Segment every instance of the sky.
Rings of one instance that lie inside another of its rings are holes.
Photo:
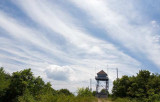
[[[76,93],[77,88],[89,86],[90,78],[92,81],[92,89],[95,90],[96,81],[95,80],[96,73],[103,69],[108,74],[109,78],[110,93],[113,85],[112,83],[116,78],[116,68],[118,68],[118,77],[125,75],[133,76],[140,70],[148,70],[154,73],[160,73],[160,12],[160,1],[156,0],[120,0],[122,1],[116,0],[0,0],[0,66],[10,73],[28,68],[31,68],[35,76],[41,76],[45,82],[51,82],[53,88],[56,89],[66,88]]]

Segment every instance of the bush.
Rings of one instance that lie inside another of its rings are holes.
[[[112,101],[117,102],[143,102],[145,101],[140,101],[135,99],[129,98],[115,98],[117,99],[112,99]]]
[[[92,96],[92,92],[88,89],[90,88],[79,88],[77,92],[79,94],[77,96],[83,97]]]
[[[74,95],[67,89],[60,89],[59,91],[58,89],[58,94],[70,95]]]

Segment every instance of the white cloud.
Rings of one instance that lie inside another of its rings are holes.
[[[49,3],[40,1],[35,2],[33,1],[27,1],[23,2],[19,1],[20,2],[16,2],[28,15],[30,17],[35,21],[40,24],[44,26],[49,28],[55,32],[64,36],[71,46],[70,47],[71,50],[75,50],[75,48],[75,47],[79,47],[76,50],[80,50],[77,52],[91,53],[95,53],[95,52],[99,55],[103,55],[105,50],[111,50],[110,52],[115,52],[113,50],[117,50],[114,46],[108,43],[90,36],[89,35],[89,34],[81,29],[83,29],[85,28],[81,28],[76,25],[75,25],[73,21],[76,19],[72,20],[73,18],[71,17],[60,9],[60,7],[50,5]],[[26,4],[30,5],[30,7],[26,6]],[[65,17],[65,19],[62,19],[62,17]],[[54,11],[52,11],[50,10],[54,9]],[[116,51],[117,54],[118,52],[119,51]],[[57,22],[57,24],[54,23]],[[80,28],[80,29],[78,29],[76,28]],[[111,53],[107,54],[108,55]],[[120,55],[118,54],[115,55]],[[73,46],[74,44],[75,46]],[[43,11],[45,12],[42,12]]]
[[[131,9],[130,10],[130,5],[127,9],[130,15],[134,14],[133,15],[135,18],[135,19],[128,18],[126,12],[120,13],[116,10],[120,7],[118,6],[114,8],[111,7],[115,4],[109,3],[112,1],[96,0],[89,0],[87,1],[83,0],[79,0],[73,1],[75,0],[70,0],[71,2],[80,8],[90,17],[90,21],[97,25],[98,26],[106,30],[106,34],[108,35],[115,40],[134,53],[140,53],[144,54],[140,56],[145,56],[159,67],[160,65],[158,61],[160,57],[160,52],[159,54],[160,49],[160,45],[155,43],[152,38],[154,34],[154,29],[153,29],[149,26],[145,24],[141,24],[144,20],[145,22],[143,14],[137,13],[136,8],[133,7],[133,5],[131,5]],[[140,18],[142,21],[137,24],[133,24],[130,22],[137,22],[138,19],[138,22]],[[151,22],[155,25],[156,22],[154,21]],[[123,6],[119,6],[122,8],[123,10]],[[119,2],[116,1],[117,5]],[[139,18],[136,19],[136,16],[137,17]]]
[[[92,37],[84,31],[81,29],[77,29],[81,27],[74,25],[73,21],[75,21],[75,19],[69,16],[67,13],[63,12],[62,11],[59,7],[48,4],[50,3],[39,1],[28,1],[30,0],[22,2],[20,1],[15,2],[28,14],[29,18],[30,17],[35,21],[45,27],[49,28],[53,31],[56,32],[64,37],[68,42],[69,43],[83,50],[88,51],[90,52],[87,53],[91,53],[91,52],[95,53],[102,52],[102,51],[100,48],[96,47],[98,50],[98,51],[91,51],[93,49],[95,50],[95,44],[96,44],[100,42],[99,40]],[[29,9],[28,6],[26,4],[30,5]],[[54,10],[54,11],[51,10],[55,9]],[[65,18],[65,19],[63,18],[64,16]]]
[[[75,78],[76,77],[72,75],[75,73],[73,69],[72,69],[68,66],[61,66],[63,67],[56,65],[50,65],[50,67],[49,65],[45,71],[47,76],[47,77],[54,80],[63,81],[73,81]]]
[[[160,27],[158,23],[156,22],[158,21],[152,20],[151,23],[153,27],[158,28]]]
[[[28,45],[32,47],[33,46],[35,46],[45,52],[48,52],[57,53],[53,55],[60,58],[63,57],[63,59],[67,58],[65,59],[68,60],[72,60],[68,57],[64,57],[64,56],[68,56],[65,53],[58,49],[57,50],[58,46],[53,43],[50,43],[46,37],[45,39],[45,36],[41,33],[35,30],[36,29],[31,29],[30,27],[20,24],[19,22],[12,18],[6,15],[5,13],[1,12],[0,13],[0,23],[1,23],[0,27],[1,27],[8,32],[7,34],[15,38],[15,41],[12,40],[11,43],[12,46],[14,45],[12,43],[17,44],[19,44],[16,46],[25,46],[23,45],[27,46]],[[32,51],[32,54],[34,57],[33,53],[38,54]],[[6,42],[2,42],[0,43],[4,43]],[[18,41],[18,43],[15,42]],[[28,48],[27,48],[28,50],[30,49]]]
[[[153,37],[153,41],[156,43],[160,43],[160,36],[158,35],[154,36]]]

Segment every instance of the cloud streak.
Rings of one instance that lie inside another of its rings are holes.
[[[73,1],[71,0],[74,4],[84,11],[91,18],[91,22],[94,22],[97,26],[100,25],[99,27],[103,28],[106,30],[106,34],[110,36],[110,37],[118,42],[122,46],[125,48],[126,48],[132,53],[130,54],[135,54],[139,58],[141,59],[145,57],[148,60],[152,61],[158,67],[160,66],[158,62],[160,54],[159,53],[160,48],[159,44],[155,43],[152,37],[156,35],[154,30],[152,26],[148,25],[140,24],[143,22],[145,22],[146,21],[142,19],[143,15],[141,15],[135,10],[137,9],[131,6],[135,6],[133,4],[127,8],[128,10],[128,12],[133,12],[128,14],[131,14],[131,16],[138,17],[133,19],[129,18],[127,12],[123,12],[123,13],[118,11],[119,7],[115,7],[114,5],[114,9],[111,7],[115,4],[113,3],[113,5],[110,2],[112,1],[106,1],[102,0],[100,1],[96,0],[90,1],[92,0],[86,1],[81,0]],[[137,25],[130,23],[139,21],[139,19],[143,20]],[[121,7],[121,9],[124,9],[126,7]],[[116,4],[120,4],[118,3],[120,2],[116,3]]]

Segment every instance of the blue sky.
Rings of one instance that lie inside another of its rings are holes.
[[[160,1],[156,0],[155,1],[149,0],[142,1],[136,0],[129,0],[131,1],[124,0],[120,1],[116,0],[68,0],[64,1],[52,0],[54,1],[46,0],[1,0],[0,3],[0,66],[4,67],[7,72],[12,72],[28,68],[32,68],[32,70],[35,74],[35,76],[41,76],[46,81],[50,81],[55,89],[66,88],[75,91],[79,87],[85,87],[89,86],[89,79],[93,79],[93,90],[95,87],[95,83],[94,79],[95,73],[103,69],[109,74],[111,90],[112,82],[116,77],[116,70],[107,70],[107,68],[119,68],[119,78],[123,75],[135,75],[141,69],[146,69],[152,72],[160,72],[160,24],[160,15],[159,13],[160,9],[159,5]]]

